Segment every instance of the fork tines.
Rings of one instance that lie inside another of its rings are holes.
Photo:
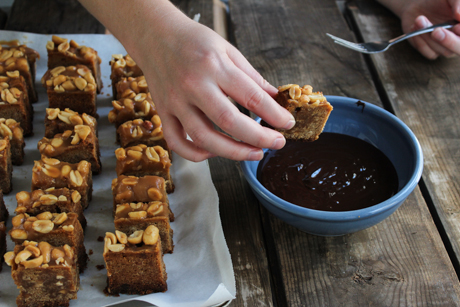
[[[328,33],[325,34],[327,35],[334,40],[334,42],[345,47],[356,50],[357,51],[364,52],[367,50],[359,44],[354,43],[343,39],[335,36]]]

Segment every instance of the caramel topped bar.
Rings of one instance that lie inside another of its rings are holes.
[[[76,65],[74,66],[59,66],[52,69],[48,70],[42,78],[42,83],[49,89],[53,89],[56,93],[71,92],[80,92],[85,91],[89,92],[94,90],[96,82],[93,76],[91,71],[86,66],[82,65]]]
[[[143,177],[127,176],[122,175],[112,180],[112,188],[114,203],[114,210],[116,209],[116,205],[126,203],[159,201],[169,203],[169,202],[165,188],[165,182],[164,178],[156,176],[145,176]]]
[[[38,189],[31,192],[23,191],[16,194],[17,206],[14,213],[19,214],[26,213],[30,215],[35,216],[43,212],[60,213],[64,212],[67,213],[76,213],[83,228],[86,226],[86,220],[83,214],[83,210],[81,204],[81,195],[78,191],[65,188],[55,189],[55,187],[44,190]]]
[[[128,175],[140,177],[147,175],[159,176],[164,178],[166,182],[166,189],[168,193],[174,192],[174,187],[170,173],[171,161],[168,152],[160,146],[149,147],[143,144],[139,144],[139,145],[126,148],[119,148],[115,150],[115,155],[117,160],[116,169],[117,175]]]
[[[4,75],[0,75],[0,87],[2,90],[5,89],[11,89],[15,88],[14,92],[15,91],[19,90],[21,92],[21,96],[23,96],[25,101],[26,101],[30,104],[29,98],[27,90],[27,85],[24,78],[17,69],[14,71],[7,71]],[[10,97],[8,102],[11,103],[15,103],[14,99]],[[17,98],[16,97],[20,94],[13,92],[12,91],[13,97]]]
[[[78,271],[76,264],[76,254],[74,248],[67,245],[60,247],[53,246],[46,242],[40,242],[26,241],[21,245],[17,245],[13,251],[6,253],[4,257],[5,261],[11,268],[11,274],[15,283],[20,291],[16,301],[18,307],[43,306],[68,306],[71,299],[76,299],[80,283]]]
[[[104,252],[103,254],[107,270],[107,292],[112,295],[116,295],[120,293],[131,294],[146,294],[156,292],[165,292],[167,289],[167,275],[163,258],[161,243],[159,239],[159,229],[153,225],[149,225],[145,230],[139,230],[129,235],[119,231],[113,233],[107,232],[104,241]]]
[[[32,190],[53,188],[67,188],[73,190],[77,190],[81,195],[81,204],[84,210],[87,206],[92,196],[92,179],[91,164],[85,160],[78,163],[70,163],[62,162],[56,159],[48,158],[43,158],[40,160],[34,162],[34,166],[32,172]]]
[[[38,101],[38,97],[36,92],[34,83],[35,81],[35,65],[36,60],[40,58],[39,53],[32,49],[24,45],[9,47],[4,47],[0,46],[0,75],[7,75],[7,72],[19,71],[20,75],[24,77],[27,87],[28,96],[31,103]]]
[[[173,240],[172,242],[173,231],[170,226],[170,217],[171,221],[175,218],[169,208],[169,206],[166,202],[154,201],[147,203],[128,203],[117,205],[115,213],[115,229],[129,235],[139,230],[144,230],[151,225],[155,225],[159,230],[162,243],[163,253],[172,253],[173,249]]]
[[[131,77],[135,78],[143,75],[143,72],[131,57],[131,56],[127,55],[123,57],[121,54],[114,54],[109,64],[111,65],[111,73],[110,77],[112,82],[113,96],[116,97],[116,85],[122,78],[126,78]]]
[[[113,109],[109,112],[108,117],[110,122],[115,124],[116,128],[117,128],[122,124],[130,120],[141,119],[145,120],[149,120],[155,115],[157,115],[156,107],[151,98],[150,93],[140,93],[132,98],[121,98],[120,100],[116,100],[112,101]]]
[[[315,141],[323,130],[330,113],[333,109],[322,92],[313,92],[312,86],[308,85],[301,87],[296,84],[288,84],[278,87],[279,91],[275,99],[279,104],[293,114],[296,121],[295,125],[291,130],[275,129],[282,133],[287,139],[301,140],[306,141]]]
[[[94,173],[99,173],[101,170],[101,166],[99,154],[98,141],[94,132],[88,125],[76,125],[73,130],[68,130],[61,134],[57,134],[51,139],[44,137],[39,141],[37,146],[42,156],[59,159],[58,160],[70,163],[76,163],[82,160],[85,160],[91,163],[91,168]]]
[[[84,237],[83,230],[78,220],[78,215],[75,213],[52,213],[47,211],[41,213],[36,216],[30,216],[25,213],[16,215],[12,220],[13,227],[9,233],[12,240],[17,244],[21,244],[26,240],[39,242],[44,241],[56,246],[60,246],[67,244],[75,248],[77,255],[79,268],[82,273],[86,265],[87,257],[84,242]]]
[[[53,35],[52,40],[47,42],[46,47],[48,54],[48,68],[51,69],[60,66],[85,65],[92,71],[92,75],[97,79],[97,92],[100,93],[102,86],[100,66],[101,60],[96,50],[87,46],[81,46],[71,39],[70,42],[66,39]]]
[[[24,158],[24,151],[25,143],[23,134],[23,130],[20,124],[16,120],[9,118],[8,119],[4,118],[0,118],[0,138],[7,138],[10,142],[11,147],[12,163],[15,165],[22,165]]]
[[[33,113],[33,109],[29,101],[26,84],[24,78],[19,73],[19,71],[8,71],[6,76],[0,76],[0,117],[5,118],[11,118],[20,123],[25,135],[31,135],[33,128],[32,121]]]
[[[133,99],[137,94],[142,93],[147,93],[149,92],[148,88],[147,83],[144,76],[124,78],[122,78],[116,85],[116,90],[117,92],[116,99],[119,100],[123,98],[128,98]]]
[[[4,257],[6,263],[10,266],[18,268],[30,269],[39,267],[45,269],[53,266],[70,267],[74,265],[75,263],[76,256],[73,248],[68,245],[65,245],[61,247],[53,246],[46,242],[24,241],[22,244],[15,247],[14,252],[7,252]]]
[[[161,121],[158,115],[152,117],[151,121],[146,120],[138,119],[131,121],[126,122],[118,127],[117,132],[117,139],[119,140],[121,147],[125,147],[124,148],[140,144],[144,144],[148,146],[160,146],[169,151],[165,139],[164,139]]]
[[[16,120],[9,118],[0,118],[0,134],[2,137],[6,137],[10,140],[13,141],[24,142],[23,131],[20,124]]]
[[[49,138],[53,138],[56,134],[65,132],[67,130],[74,130],[75,125],[86,125],[90,127],[97,134],[97,123],[96,119],[92,116],[85,113],[81,114],[72,110],[68,108],[62,110],[58,108],[46,108],[45,125],[45,137]]]
[[[2,190],[4,194],[8,194],[12,189],[12,170],[13,172],[12,161],[11,146],[10,142],[8,138],[3,138],[5,139],[0,139],[0,190]]]
[[[41,80],[42,84],[46,87],[49,101],[49,107],[63,109],[68,108],[76,112],[90,114],[88,115],[96,116],[97,107],[96,104],[96,82],[90,69],[83,65],[75,65],[73,66],[58,66],[47,71]]]

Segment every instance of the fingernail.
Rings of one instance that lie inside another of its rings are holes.
[[[443,30],[441,29],[435,29],[437,30],[433,31],[432,36],[434,39],[440,42],[445,39],[446,36]]]
[[[275,140],[270,148],[271,149],[276,149],[274,150],[280,149],[285,146],[286,141],[284,137],[283,138],[279,138],[275,139]]]
[[[263,157],[263,151],[261,150],[253,150],[255,151],[251,151],[248,155],[248,160],[253,161],[257,161],[262,159]]]
[[[292,115],[292,117],[285,126],[284,128],[283,126],[283,129],[288,130],[293,128],[295,124],[295,119]]]
[[[430,24],[426,17],[422,17],[421,16],[420,21],[422,25],[422,27],[424,27],[425,28],[430,26]]]

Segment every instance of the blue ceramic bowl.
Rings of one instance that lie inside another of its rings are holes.
[[[391,160],[397,172],[399,181],[399,192],[389,199],[373,206],[358,210],[339,212],[321,211],[301,207],[288,202],[274,195],[261,185],[256,176],[259,161],[245,161],[241,162],[242,171],[259,201],[273,214],[287,223],[307,233],[323,236],[337,236],[355,232],[375,225],[391,215],[404,201],[417,185],[421,176],[423,168],[423,154],[418,140],[409,128],[399,119],[384,109],[370,103],[363,102],[365,106],[359,105],[357,99],[335,96],[327,96],[328,100],[334,108],[323,131],[343,134],[359,138],[373,145],[379,149]]]

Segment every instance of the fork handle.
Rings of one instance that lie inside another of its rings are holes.
[[[431,32],[435,29],[441,27],[446,29],[451,28],[460,22],[453,20],[445,23],[438,24],[425,28],[421,29],[408,33],[392,39],[388,42],[392,43],[396,43],[412,37],[415,36],[422,34]]]

